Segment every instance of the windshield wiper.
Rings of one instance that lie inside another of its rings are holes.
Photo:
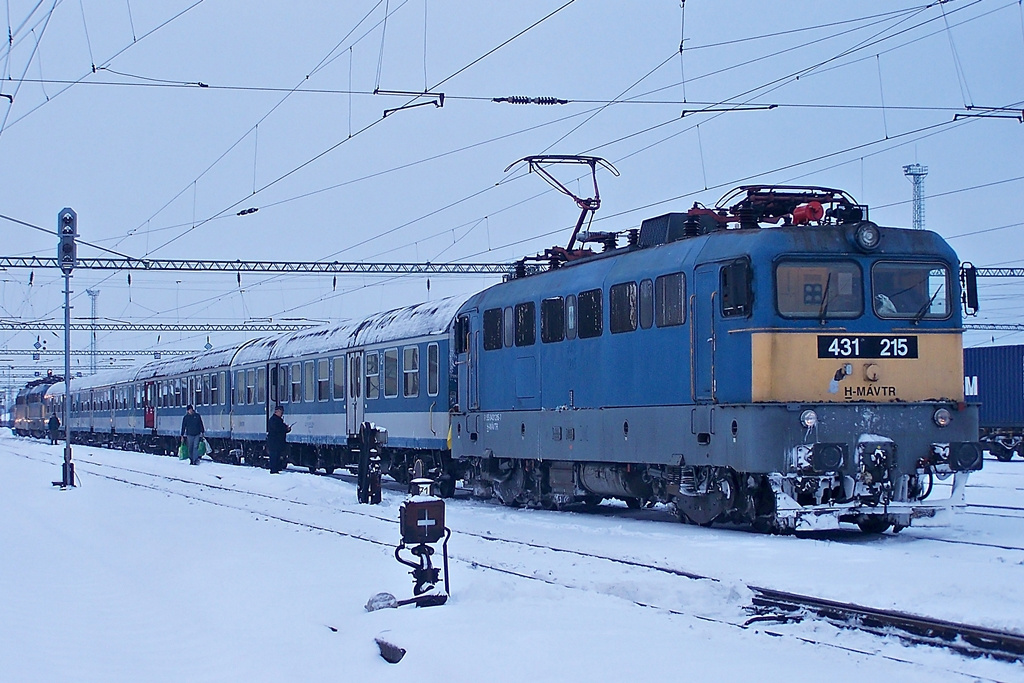
[[[912,320],[912,324],[916,325],[921,321],[932,305],[938,295],[942,290],[945,285],[943,284],[938,287],[926,304],[925,303]]]
[[[832,274],[830,270],[827,277],[823,293],[822,300],[819,310],[819,324],[823,325],[825,324],[828,308],[830,288]]]

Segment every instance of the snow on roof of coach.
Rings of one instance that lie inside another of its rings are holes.
[[[272,351],[285,335],[283,333],[271,336],[265,337],[255,339],[241,346],[233,358],[231,365],[245,365],[253,363],[266,362],[271,358]]]
[[[80,378],[73,376],[71,384],[73,392],[127,383],[135,381],[142,366],[133,366],[126,368],[100,371],[93,375],[84,376]]]
[[[359,321],[351,321],[289,333],[278,339],[270,350],[270,359],[292,358],[354,347],[440,334],[448,329],[457,311],[467,298],[462,296],[421,303],[376,314]]]

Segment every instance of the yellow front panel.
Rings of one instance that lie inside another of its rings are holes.
[[[902,401],[909,402],[936,399],[964,401],[962,336],[960,332],[923,334],[916,332],[884,335],[847,335],[831,333],[796,333],[760,332],[752,334],[752,401],[757,402],[847,402],[856,401],[887,402]],[[838,357],[819,358],[818,336],[859,338],[862,345],[879,348],[890,356],[876,358],[856,357],[859,348],[839,345],[833,348]],[[896,357],[907,338],[916,338],[917,358]]]

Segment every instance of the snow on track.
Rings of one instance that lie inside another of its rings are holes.
[[[1022,521],[962,515],[951,529],[908,529],[898,536],[868,537],[855,532],[810,538],[780,537],[616,516],[509,509],[469,500],[449,501],[448,524],[453,528],[452,599],[446,607],[362,612],[362,604],[376,591],[409,595],[412,581],[391,555],[401,494],[386,490],[382,506],[358,506],[351,481],[291,472],[272,478],[266,471],[204,463],[198,469],[168,458],[75,446],[81,488],[60,492],[49,485],[59,475],[60,447],[0,437],[0,591],[0,661],[16,680],[302,680],[372,676],[374,680],[406,680],[422,666],[422,680],[636,680],[637,675],[794,681],[828,669],[830,680],[860,680],[873,674],[920,680],[952,679],[954,672],[991,681],[1019,678],[1020,668],[987,660],[968,660],[930,648],[915,648],[818,623],[743,628],[749,583],[1024,632],[1020,595],[1024,552],[934,543],[928,537],[976,538],[1019,545]],[[398,666],[379,659],[373,638],[382,633],[410,652]],[[719,581],[697,581],[621,561],[716,577]],[[987,463],[980,478],[999,487],[995,463]],[[1014,505],[1012,490],[994,504]]]

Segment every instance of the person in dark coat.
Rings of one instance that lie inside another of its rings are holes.
[[[58,441],[58,437],[60,425],[60,421],[55,413],[51,415],[48,421],[47,426],[49,433],[51,445],[56,445]]]
[[[291,430],[291,426],[284,423],[283,418],[283,409],[282,405],[277,405],[272,416],[268,419],[267,436],[267,449],[270,460],[270,473],[275,474],[280,472],[286,464],[284,457],[287,435]]]
[[[198,465],[200,457],[198,453],[198,446],[199,442],[205,435],[205,428],[201,417],[194,409],[193,405],[188,405],[186,409],[186,413],[182,421],[181,434],[182,441],[187,443],[188,454],[191,465]]]

